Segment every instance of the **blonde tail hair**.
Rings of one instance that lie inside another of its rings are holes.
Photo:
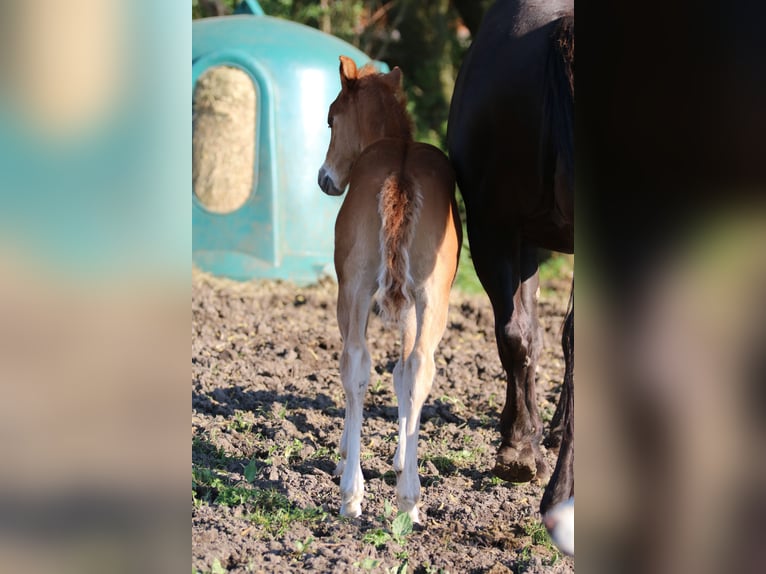
[[[380,241],[381,263],[378,275],[378,289],[376,297],[382,319],[387,323],[398,324],[403,310],[414,303],[414,283],[411,275],[409,251],[414,237],[422,203],[422,197],[411,180],[402,174],[391,174],[384,182],[378,196],[378,208],[381,219]]]

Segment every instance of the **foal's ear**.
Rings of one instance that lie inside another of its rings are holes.
[[[342,87],[345,91],[357,78],[357,68],[355,62],[350,58],[340,55],[340,75]]]
[[[390,72],[384,75],[384,77],[388,85],[395,91],[399,91],[402,87],[402,74],[401,70],[397,65]]]

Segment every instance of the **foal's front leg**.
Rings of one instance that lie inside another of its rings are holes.
[[[371,360],[365,338],[366,326],[369,312],[370,298],[346,293],[341,286],[338,304],[338,319],[344,345],[340,360],[341,379],[344,388],[346,409],[340,449],[341,459],[336,470],[336,474],[340,473],[341,506],[340,511],[342,515],[354,518],[361,515],[361,504],[364,494],[364,484],[360,461],[361,435],[364,396],[369,383]]]

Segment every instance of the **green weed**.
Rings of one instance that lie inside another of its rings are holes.
[[[382,379],[378,378],[372,386],[371,384],[370,390],[371,394],[376,395],[382,394],[385,390],[384,385]]]
[[[201,436],[194,436],[192,440],[192,453],[200,458],[204,458],[206,464],[218,469],[223,469],[227,467],[229,463],[236,459],[227,454],[224,449],[213,444],[212,439],[208,440]]]
[[[540,521],[532,520],[523,525],[522,528],[525,534],[531,537],[534,544],[543,546],[551,550],[556,550],[552,543],[546,528]]]
[[[362,541],[374,545],[377,549],[384,547],[388,542],[391,538],[391,534],[382,528],[376,528],[365,533],[362,538]]]
[[[543,561],[550,565],[555,564],[561,557],[559,550],[554,546],[544,525],[540,521],[532,520],[521,526],[523,532],[532,539],[533,544],[541,547],[547,550],[549,554],[549,558]],[[531,552],[528,546],[525,550]],[[528,565],[529,560],[526,561]]]
[[[245,467],[244,470],[244,476],[248,483],[253,483],[256,477],[258,469],[258,461],[254,456]]]
[[[362,538],[363,542],[372,544],[379,549],[385,546],[388,542],[392,540],[400,546],[404,546],[407,536],[413,531],[413,525],[411,517],[406,512],[401,512],[392,520],[387,528],[376,528],[365,533]],[[384,510],[382,514],[378,516],[378,520],[384,523],[388,522],[388,517],[394,512],[389,501],[387,506],[384,502]],[[399,558],[407,558],[407,552],[399,552]]]
[[[255,524],[265,527],[270,532],[278,536],[283,535],[294,522],[310,523],[321,522],[327,519],[327,514],[323,509],[316,507],[298,508],[283,495],[273,490],[255,490],[256,494],[248,503],[252,506],[252,512],[245,517]]]
[[[299,458],[300,453],[304,446],[301,440],[295,437],[292,442],[286,445],[284,449],[284,458],[289,462],[294,459]]]
[[[372,570],[376,568],[380,565],[381,560],[373,559],[368,557],[361,561],[354,562],[353,566],[357,568],[361,568],[365,570]]]
[[[390,574],[408,574],[408,560],[405,559],[402,563],[397,566],[392,566],[386,571]]]
[[[296,540],[294,544],[296,549],[296,553],[298,557],[300,557],[305,553],[306,553],[308,549],[314,540],[313,536],[308,536],[305,541]]]
[[[245,412],[236,409],[233,420],[230,420],[228,424],[229,427],[232,431],[245,433],[251,431],[255,423],[250,421],[245,420]]]

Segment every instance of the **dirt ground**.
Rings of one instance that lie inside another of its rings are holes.
[[[361,519],[339,518],[339,479],[333,477],[344,414],[344,398],[337,365],[342,345],[335,318],[336,285],[330,281],[305,288],[285,282],[231,282],[194,271],[192,295],[192,564],[194,572],[395,572],[438,573],[574,572],[574,561],[556,552],[539,520],[538,508],[544,484],[508,484],[491,476],[498,441],[498,417],[504,401],[505,384],[494,341],[492,310],[486,295],[468,295],[453,291],[447,330],[436,355],[437,371],[433,389],[423,411],[419,447],[423,524],[411,529],[396,517],[392,461],[396,443],[396,402],[391,375],[400,346],[394,333],[385,331],[378,317],[371,318],[368,335],[374,369],[366,398],[362,442],[362,464],[367,490]],[[540,311],[546,345],[538,369],[538,396],[544,421],[550,421],[560,389],[564,363],[558,341],[570,284],[563,281],[543,284]],[[556,456],[548,452],[551,468]]]

